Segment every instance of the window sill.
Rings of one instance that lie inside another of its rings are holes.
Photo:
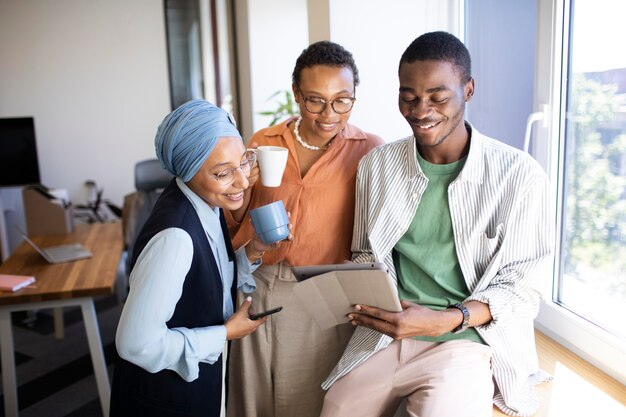
[[[609,376],[541,332],[535,331],[536,342],[540,368],[554,376],[552,381],[539,384],[536,389],[540,404],[539,408],[534,417],[579,416],[614,416],[623,415],[626,410],[626,398],[624,398],[624,386]],[[494,407],[493,417],[507,417],[504,413]]]
[[[626,386],[626,363],[622,360],[626,355],[626,342],[618,337],[609,333],[552,302],[547,302],[542,305],[534,327],[596,367]]]

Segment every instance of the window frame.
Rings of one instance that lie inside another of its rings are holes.
[[[626,363],[622,360],[626,355],[626,341],[579,316],[555,301],[556,287],[560,280],[560,262],[562,227],[562,215],[564,170],[561,164],[564,160],[562,144],[564,140],[565,128],[565,120],[561,115],[565,110],[567,94],[566,75],[569,44],[569,0],[539,1],[538,18],[537,57],[534,108],[544,108],[547,112],[544,116],[546,122],[541,126],[536,128],[531,149],[533,155],[545,169],[551,181],[554,199],[553,204],[556,226],[555,254],[551,274],[552,280],[542,289],[545,299],[535,323],[536,328],[555,340],[622,383],[626,385]]]

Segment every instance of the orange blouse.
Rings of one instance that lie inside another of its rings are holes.
[[[295,139],[287,125],[296,119],[291,118],[278,125],[263,129],[255,133],[250,140],[249,148],[267,145],[287,147],[290,153],[280,187],[263,187],[259,179],[252,188],[249,207],[241,223],[235,222],[230,213],[225,213],[235,248],[239,248],[253,237],[254,233],[248,210],[282,199],[287,211],[291,213],[290,221],[293,226],[294,240],[283,242],[279,248],[268,252],[263,257],[263,264],[270,265],[283,261],[292,266],[338,263],[351,258],[351,243],[353,227],[355,196],[355,186],[357,166],[361,158],[373,148],[383,143],[380,137],[367,133],[352,125],[348,124],[335,138],[329,147],[302,178],[295,148]]]

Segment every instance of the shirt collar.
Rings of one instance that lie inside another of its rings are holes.
[[[470,123],[466,121],[465,125],[468,130],[470,137],[470,147],[465,164],[458,177],[459,179],[480,184],[484,173],[484,164],[482,156],[483,150],[483,135],[473,128]],[[415,137],[413,136],[405,142],[408,147],[406,154],[408,157],[408,166],[410,178],[417,176],[426,177],[422,169],[417,161],[417,149]]]
[[[483,140],[484,136],[475,129],[470,123],[466,121],[465,124],[470,136],[470,147],[465,164],[459,175],[459,178],[465,181],[481,184],[483,180],[484,171],[483,148]]]
[[[222,232],[220,220],[220,209],[211,207],[199,196],[190,189],[181,179],[177,177],[176,182],[178,186],[183,193],[189,200],[196,211],[204,229],[210,239],[215,241],[215,237],[220,236]]]

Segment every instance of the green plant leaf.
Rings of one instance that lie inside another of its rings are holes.
[[[273,117],[269,125],[272,126],[282,119],[299,114],[299,109],[290,90],[278,90],[269,97],[267,101],[274,99],[274,102],[277,102],[277,106],[275,110],[264,111],[257,113],[260,115]],[[278,100],[275,98],[281,95],[284,95],[284,101]]]

